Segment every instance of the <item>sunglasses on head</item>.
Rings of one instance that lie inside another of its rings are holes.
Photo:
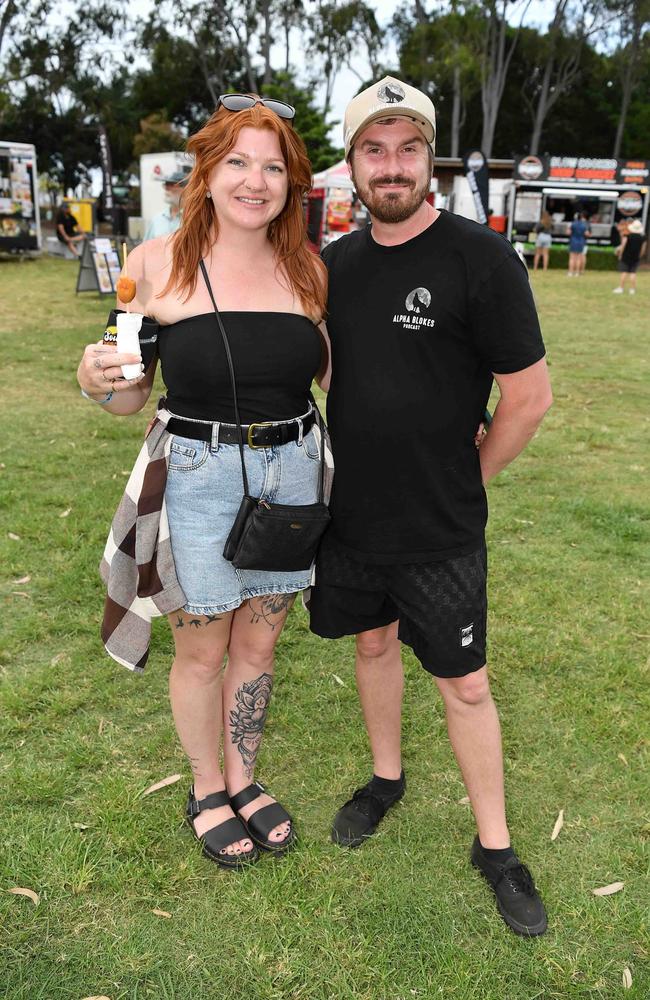
[[[227,110],[231,112],[238,112],[250,109],[259,103],[285,120],[292,121],[295,116],[295,108],[288,104],[277,100],[250,96],[250,95],[234,93],[220,96],[217,105],[218,109],[221,105]]]

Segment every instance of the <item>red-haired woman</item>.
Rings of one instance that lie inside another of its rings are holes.
[[[176,575],[187,600],[184,606],[169,616],[176,646],[169,686],[174,721],[193,773],[187,817],[206,854],[223,867],[238,868],[259,858],[258,846],[282,854],[295,840],[289,814],[252,780],[271,692],[275,646],[296,593],[309,585],[309,573],[236,570],[221,554],[242,497],[242,477],[228,364],[201,264],[202,260],[230,342],[244,435],[251,426],[245,458],[251,494],[282,504],[308,504],[317,501],[319,449],[308,397],[312,380],[321,366],[322,342],[317,326],[323,316],[326,296],[325,266],[306,246],[302,199],[311,184],[311,169],[304,145],[292,126],[293,110],[289,105],[251,95],[224,95],[206,125],[187,144],[195,160],[183,197],[183,220],[179,232],[143,243],[129,257],[129,274],[138,288],[131,308],[160,323],[157,350],[167,391],[168,429],[173,435],[164,496]],[[151,394],[156,358],[135,382],[124,382],[119,365],[141,359],[95,343],[87,347],[77,375],[82,390],[115,415],[141,411]],[[224,721],[224,774],[218,766],[222,716]]]

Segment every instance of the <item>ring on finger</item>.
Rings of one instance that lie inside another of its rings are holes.
[[[107,378],[105,370],[102,370],[102,375],[103,379],[107,382],[113,382],[116,380],[112,379],[109,379]]]

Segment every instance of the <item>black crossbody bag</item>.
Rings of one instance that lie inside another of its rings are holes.
[[[318,499],[316,503],[305,505],[272,504],[249,495],[249,485],[245,466],[243,432],[240,419],[234,369],[228,340],[211,287],[204,261],[200,260],[200,266],[212,302],[227,358],[232,387],[236,422],[239,434],[239,445],[243,484],[243,498],[223,551],[224,558],[240,569],[288,571],[300,571],[308,569],[314,560],[320,540],[330,521],[330,515],[324,499],[325,449],[325,432],[319,411],[311,396],[321,437]]]

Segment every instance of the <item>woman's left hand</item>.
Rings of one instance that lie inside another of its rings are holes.
[[[481,445],[484,439],[487,434],[487,428],[484,422],[481,422],[478,427],[474,440],[475,446],[478,449]]]

